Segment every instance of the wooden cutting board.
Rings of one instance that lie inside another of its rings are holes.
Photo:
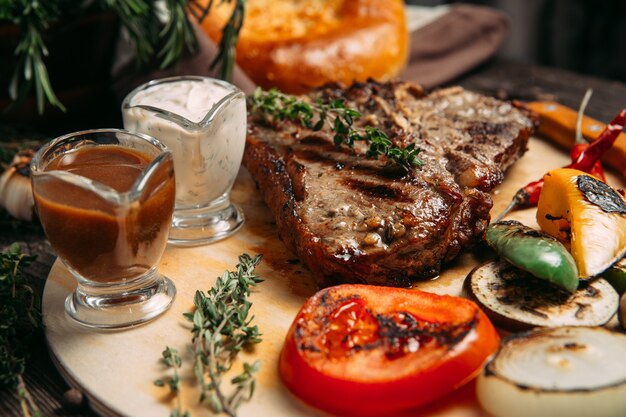
[[[193,248],[167,247],[159,270],[175,282],[178,292],[172,308],[161,317],[145,325],[123,331],[94,331],[73,323],[64,315],[64,299],[77,285],[64,266],[57,260],[49,275],[43,298],[43,314],[49,348],[54,361],[67,382],[85,393],[93,409],[101,415],[142,417],[153,416],[168,416],[173,404],[167,389],[154,386],[153,381],[168,374],[159,360],[164,347],[170,346],[184,353],[191,338],[190,329],[181,314],[191,310],[196,289],[208,290],[225,269],[233,269],[241,252],[252,254],[262,253],[264,257],[258,271],[265,280],[252,294],[253,312],[264,339],[252,352],[244,353],[241,358],[249,361],[259,359],[263,362],[253,400],[240,408],[239,416],[312,416],[325,414],[308,406],[292,395],[281,382],[277,371],[279,354],[288,328],[305,299],[315,293],[316,285],[308,272],[285,247],[278,238],[273,218],[246,170],[242,169],[232,193],[232,200],[242,206],[247,218],[244,228],[231,238],[211,245]],[[570,159],[564,152],[541,140],[531,138],[528,153],[507,173],[505,182],[495,191],[492,215],[498,213],[506,206],[517,189],[550,169],[568,164]],[[469,384],[436,403],[412,412],[407,412],[406,416],[425,416],[474,417],[484,415],[475,400],[473,384]],[[464,254],[449,266],[437,279],[416,283],[414,288],[445,294],[460,295],[463,279],[472,268],[482,261],[480,254]],[[195,417],[212,415],[207,408],[197,404],[198,392],[192,387],[194,378],[188,362],[182,370],[184,406]],[[530,209],[508,216],[535,227],[535,209]],[[624,186],[615,176],[610,176],[610,184]],[[233,370],[239,372],[242,364],[236,363]]]

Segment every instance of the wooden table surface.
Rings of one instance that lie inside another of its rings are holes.
[[[626,106],[626,84],[576,74],[563,70],[516,64],[511,62],[492,60],[452,83],[461,85],[469,89],[506,99],[534,100],[541,99],[554,100],[576,109],[586,89],[593,88],[594,93],[586,114],[603,122],[609,121],[619,109]],[[68,387],[55,369],[48,356],[44,338],[40,335],[34,342],[25,377],[26,382],[42,412],[43,416],[95,416],[86,406],[76,410],[71,410],[63,406],[63,395]],[[28,270],[28,275],[36,289],[42,294],[44,283],[55,257],[42,232],[37,227],[12,227],[3,216],[0,220],[0,249],[15,241],[22,243],[25,252],[39,255],[36,261]],[[19,405],[12,390],[1,390],[0,395],[0,416],[21,416]],[[118,111],[116,106],[112,111]]]

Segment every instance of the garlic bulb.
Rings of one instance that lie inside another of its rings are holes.
[[[0,177],[0,206],[4,208],[10,215],[18,219],[29,221],[33,219],[34,209],[34,204],[30,179],[30,162],[35,152],[31,150],[24,150],[17,153],[8,168],[4,171]]]

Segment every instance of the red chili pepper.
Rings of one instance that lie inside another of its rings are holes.
[[[626,121],[626,109],[622,109],[606,128],[602,132],[598,138],[591,145],[582,144],[584,147],[574,159],[574,148],[571,153],[573,162],[565,167],[580,170],[595,175],[604,180],[604,174],[602,170],[600,158],[613,146],[615,141],[624,128]],[[496,219],[496,221],[501,219],[512,210],[536,206],[538,202],[540,193],[543,186],[543,179],[541,179],[530,183],[518,190],[509,205]],[[596,166],[598,164],[603,177],[591,172]]]
[[[626,109],[622,109],[619,113],[607,127],[603,131],[596,141],[589,145],[579,156],[577,160],[568,167],[588,172],[593,166],[613,145],[617,138],[624,128],[626,121]]]
[[[590,174],[594,176],[603,181],[607,181],[603,170],[602,163],[599,159],[592,167],[589,171]],[[585,143],[580,143],[575,145],[572,149],[570,153],[571,158],[573,162],[577,161],[581,154],[587,149],[589,145]]]
[[[538,204],[539,196],[544,183],[543,178],[539,180],[535,181],[528,184],[517,192],[515,199],[517,202],[517,208],[521,208],[530,207],[534,206]],[[521,193],[525,194],[523,195],[517,196]]]

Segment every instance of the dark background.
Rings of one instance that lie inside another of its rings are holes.
[[[462,3],[467,3],[490,6],[500,10],[510,18],[510,33],[499,53],[498,57],[517,62],[562,68],[585,74],[626,82],[626,0],[466,0]],[[456,1],[434,0],[405,0],[409,4],[431,6],[457,3]]]

